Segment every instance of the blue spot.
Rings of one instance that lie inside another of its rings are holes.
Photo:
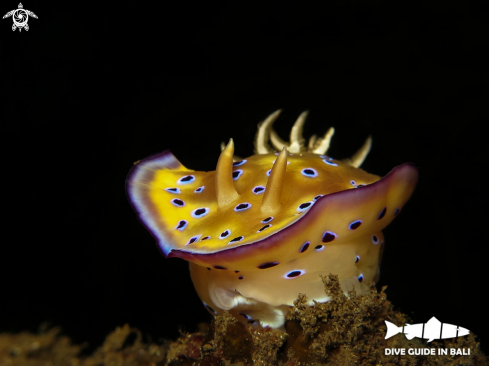
[[[245,158],[244,160],[236,162],[233,163],[233,166],[240,166],[246,163],[247,161]]]
[[[172,198],[171,203],[174,205],[178,207],[182,207],[185,206],[185,202],[179,199],[173,199]]]
[[[246,319],[251,320],[252,318],[251,317],[244,313],[239,312],[241,313],[238,314],[241,315],[245,317]]]
[[[308,248],[310,244],[309,240],[308,242],[307,242],[301,247],[300,252],[301,253],[305,252]]]
[[[201,241],[207,240],[210,239],[210,236],[206,236],[202,238]]]
[[[373,235],[372,238],[372,240],[374,244],[378,244],[379,242],[378,237],[375,235]]]
[[[363,282],[364,279],[364,275],[362,274],[360,274],[358,278],[359,283],[360,282]]]
[[[314,197],[314,201],[316,201],[320,198],[324,196],[320,194],[321,195],[316,195],[318,196]]]
[[[325,247],[322,245],[317,245],[315,248],[316,251],[320,251],[324,250]]]
[[[226,230],[220,234],[219,238],[222,239],[226,238],[227,237],[231,234],[231,230],[228,229]]]
[[[351,180],[350,183],[351,185],[356,186],[356,182],[353,180]]]
[[[355,259],[355,263],[358,263],[360,259],[360,256],[357,255]]]
[[[378,220],[382,219],[385,215],[386,213],[386,208],[385,206],[381,212],[380,212],[378,216]]]
[[[264,192],[265,191],[265,187],[261,186],[257,186],[253,188],[253,193],[258,194],[260,194]]]
[[[166,188],[165,190],[171,193],[180,194],[181,192],[179,188]]]
[[[294,278],[301,276],[306,272],[302,270],[295,270],[290,272],[289,272],[283,277],[287,279]]]
[[[193,182],[194,180],[195,182],[195,177],[192,175],[188,175],[181,178],[177,181],[177,184],[188,184]]]
[[[195,189],[194,193],[200,193],[204,190],[205,186],[200,186],[202,187],[197,187],[199,188]]]
[[[251,204],[249,203],[241,203],[239,204],[233,209],[237,212],[246,210],[250,208],[251,206]]]
[[[323,159],[323,162],[329,165],[333,166],[337,166],[339,165],[335,163],[331,161],[330,161],[327,159]],[[331,159],[330,157],[329,159]]]
[[[271,170],[272,169],[268,170],[266,174],[268,175],[266,176],[270,176],[271,172]]]
[[[208,214],[210,210],[209,208],[199,208],[197,209],[196,209],[191,212],[191,216],[195,218],[200,218]]]
[[[398,214],[400,210],[401,209],[397,208],[396,209],[394,212],[394,216]]]
[[[267,223],[273,220],[273,217],[267,217],[269,218],[265,218],[265,219],[260,222],[262,223]]]
[[[358,220],[353,222],[349,225],[349,229],[351,230],[354,230],[358,228],[362,223],[362,221],[360,220]]]
[[[233,174],[233,180],[237,180],[243,173],[243,170],[242,169],[238,169],[238,170],[233,171],[232,176]]]
[[[315,169],[309,168],[304,168],[301,173],[305,176],[308,177],[317,177],[318,175],[318,174]]]
[[[184,220],[180,220],[176,228],[174,229],[181,231],[182,231],[187,227],[188,223],[188,222]]]

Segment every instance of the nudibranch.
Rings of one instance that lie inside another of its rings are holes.
[[[383,178],[359,169],[371,146],[371,137],[351,159],[340,161],[326,155],[334,129],[330,128],[323,138],[313,136],[306,147],[301,132],[308,112],[301,114],[291,131],[290,143],[281,140],[271,126],[281,111],[276,111],[260,124],[255,141],[255,155],[242,159],[233,159],[234,147],[232,138],[222,150],[215,171],[203,172],[187,169],[168,151],[137,162],[127,178],[127,194],[139,218],[156,239],[158,247],[165,257],[177,257],[189,261],[191,277],[197,292],[208,311],[215,315],[228,311],[245,323],[257,323],[276,328],[282,327],[287,312],[300,293],[306,294],[311,303],[328,301],[320,275],[337,274],[343,290],[365,291],[370,283],[377,280],[384,241],[381,230],[391,222],[411,196],[417,181],[417,169],[409,163],[398,166]]]

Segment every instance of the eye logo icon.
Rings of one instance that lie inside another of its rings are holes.
[[[12,16],[13,20],[13,24],[12,29],[14,31],[18,28],[20,33],[23,27],[27,32],[29,29],[29,27],[27,23],[30,16],[37,19],[39,17],[32,12],[28,10],[24,9],[22,3],[19,3],[18,8],[11,11],[4,15],[3,18],[4,19],[8,17]]]
[[[399,327],[389,321],[385,321],[387,328],[385,339],[387,339],[399,333],[404,333],[407,339],[410,340],[415,337],[424,339],[428,339],[428,343],[436,339],[443,339],[459,337],[467,335],[471,332],[468,329],[458,326],[441,322],[433,316],[427,323],[411,324],[407,324],[403,327]]]

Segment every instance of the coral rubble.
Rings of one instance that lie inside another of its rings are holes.
[[[404,324],[408,320],[406,316],[394,310],[392,304],[386,299],[385,288],[378,292],[373,286],[367,294],[358,297],[354,292],[343,294],[336,275],[323,276],[326,293],[334,299],[326,303],[319,303],[309,306],[306,296],[300,295],[288,315],[285,324],[285,331],[257,326],[246,326],[228,313],[217,317],[210,326],[203,323],[197,333],[184,333],[175,341],[166,341],[162,344],[147,344],[142,342],[140,332],[126,325],[118,328],[107,337],[103,345],[90,356],[80,356],[81,346],[72,345],[67,337],[58,335],[59,329],[55,328],[42,334],[36,335],[28,333],[12,334],[0,334],[0,365],[19,366],[50,365],[54,366],[145,365],[177,366],[280,365],[286,366],[315,365],[487,365],[487,358],[480,350],[473,334],[464,337],[428,342],[415,338],[409,341],[402,334],[385,340],[385,320],[398,324]],[[425,355],[385,355],[385,349],[434,349],[445,348],[470,349],[470,355]]]

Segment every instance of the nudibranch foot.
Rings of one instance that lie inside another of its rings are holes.
[[[168,151],[143,160],[135,164],[127,180],[128,196],[140,219],[157,240],[158,247],[166,257],[177,257],[189,261],[191,276],[199,296],[212,314],[219,314],[226,310],[245,323],[258,323],[275,328],[282,327],[287,309],[292,306],[299,293],[305,294],[310,301],[325,302],[329,300],[320,276],[332,273],[338,276],[343,291],[354,289],[359,293],[364,292],[372,281],[377,281],[384,244],[382,229],[393,220],[411,196],[417,181],[418,174],[415,166],[407,163],[395,168],[383,178],[359,169],[371,146],[371,137],[351,159],[340,161],[324,155],[328,149],[334,130],[330,128],[323,138],[313,136],[306,147],[302,132],[307,112],[300,115],[292,130],[289,143],[282,141],[271,128],[280,111],[276,111],[260,124],[255,141],[256,154],[236,162],[232,138],[221,152],[215,171],[204,172],[187,169]],[[268,145],[269,138],[272,144],[280,153]]]

